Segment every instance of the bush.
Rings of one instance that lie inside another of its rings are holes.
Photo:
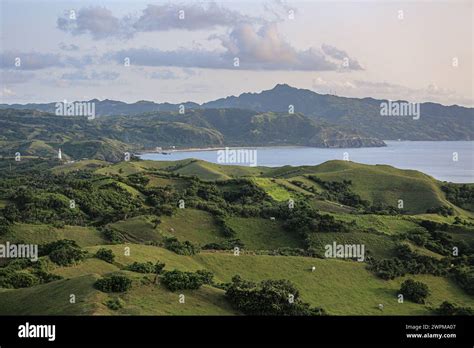
[[[117,231],[109,227],[104,227],[102,230],[103,236],[104,234],[105,239],[114,244],[119,244],[123,242],[124,241],[124,237]]]
[[[244,243],[239,239],[233,239],[229,240],[225,240],[221,242],[216,242],[207,244],[202,247],[202,249],[207,250],[231,250],[238,246],[239,250],[244,248]]]
[[[407,279],[409,280],[404,281],[401,286],[400,293],[404,295],[408,299],[416,303],[424,304],[426,298],[430,293],[427,285],[421,282],[415,281],[411,279]]]
[[[213,283],[213,278],[214,276],[212,272],[211,271],[203,270],[199,270],[195,272],[201,279],[203,283],[203,284],[207,284],[209,285]]]
[[[55,263],[62,266],[68,266],[76,263],[82,261],[85,257],[85,252],[79,249],[80,248],[76,248],[69,246],[67,246],[60,249],[55,250],[49,254],[50,259]]]
[[[468,307],[459,307],[447,301],[445,301],[436,309],[435,310],[436,314],[445,316],[464,315],[474,315],[474,312],[472,308]]]
[[[113,275],[99,279],[94,283],[94,287],[99,290],[103,292],[124,292],[130,289],[132,284],[132,280],[127,277],[123,275]]]
[[[155,267],[155,272],[156,274],[160,274],[162,273],[165,266],[165,263],[160,263],[162,262],[157,261],[154,267]]]
[[[41,245],[39,249],[39,256],[49,255],[49,258],[55,263],[62,266],[67,266],[81,261],[85,258],[86,252],[80,249],[76,242],[72,240],[61,240],[53,242],[43,245]]]
[[[4,224],[0,224],[0,235],[4,235],[8,233],[11,229],[9,225]]]
[[[189,289],[193,290],[198,289],[203,285],[205,280],[202,275],[195,273],[189,272],[185,272],[174,270],[169,272],[165,272],[165,273],[161,281],[168,289],[172,291]]]
[[[47,283],[58,280],[63,279],[63,277],[62,276],[51,273],[45,271],[40,269],[37,269],[33,271],[33,274],[37,277],[38,277],[40,283]]]
[[[455,279],[458,283],[468,294],[473,295],[474,295],[474,267],[470,266],[472,267],[461,267],[456,269],[454,273],[454,275]]]
[[[8,277],[8,281],[12,288],[26,288],[31,287],[39,283],[38,278],[33,275],[29,273],[19,272],[14,272]]]
[[[103,248],[101,248],[96,252],[95,257],[97,258],[105,261],[109,263],[113,263],[115,258],[115,256],[112,250]]]
[[[280,315],[303,316],[324,315],[325,311],[320,308],[311,308],[309,304],[302,302],[299,296],[299,292],[293,284],[287,280],[265,280],[257,284],[243,280],[238,276],[232,277],[232,282],[227,288],[226,295],[233,307],[247,315]]]
[[[140,273],[155,273],[155,265],[151,262],[139,263],[141,262],[135,262],[131,264],[126,266],[126,270],[127,270]]]
[[[116,299],[108,299],[105,304],[109,309],[114,310],[118,310],[124,307],[122,306],[125,304],[124,301],[119,298],[114,298]]]
[[[192,255],[196,254],[200,251],[198,247],[188,241],[183,242],[179,242],[177,238],[173,237],[169,238],[165,238],[165,248],[178,254],[183,255]]]

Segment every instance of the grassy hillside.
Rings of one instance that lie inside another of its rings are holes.
[[[474,247],[474,220],[471,212],[452,203],[461,201],[464,207],[469,207],[469,190],[463,187],[450,190],[450,202],[438,181],[422,173],[398,169],[388,166],[372,166],[343,161],[331,161],[315,166],[268,168],[218,165],[191,159],[179,161],[130,161],[111,164],[103,161],[82,161],[66,164],[36,160],[20,162],[14,169],[0,171],[0,242],[22,242],[42,245],[66,239],[75,241],[77,245],[51,251],[45,246],[39,265],[4,260],[0,266],[0,314],[135,315],[239,315],[225,296],[226,285],[236,275],[251,281],[287,279],[301,292],[301,299],[314,307],[322,307],[329,315],[432,315],[434,309],[446,300],[462,306],[474,307],[474,299],[470,290],[472,267],[469,263]],[[176,270],[190,272],[205,270],[212,272],[214,279],[196,290],[169,291],[163,282],[166,272]],[[422,281],[431,289],[425,304],[417,304],[408,300],[401,304],[396,300],[402,282],[407,279]],[[345,245],[363,244],[367,252],[363,262],[324,257],[325,247],[334,243]],[[106,293],[96,290],[93,285],[97,279],[113,274],[124,275],[132,280],[132,288],[122,293]],[[165,263],[164,270],[155,281],[154,273],[139,273],[126,268],[135,262]],[[376,203],[395,207],[399,198],[404,200],[404,210],[370,210]],[[102,248],[112,250],[114,258],[110,263],[94,256]],[[370,203],[363,206],[340,200],[356,195]],[[84,255],[70,262],[61,263],[68,253]],[[113,311],[107,303],[118,298],[122,308]],[[427,208],[453,208],[435,213],[426,213]],[[459,247],[461,257],[451,255],[454,246]],[[70,294],[76,294],[77,304],[68,303]],[[71,198],[77,200],[75,209],[68,206]],[[240,245],[240,254],[234,255],[234,245]],[[181,198],[186,204],[182,210],[177,204]],[[179,303],[179,294],[185,294],[185,303]],[[0,169],[8,168],[6,161],[0,161]],[[290,198],[296,202],[294,208],[287,205]],[[64,277],[57,281],[52,275]],[[178,239],[171,243],[169,237]]]
[[[245,255],[235,256],[231,253],[204,253],[194,256],[180,256],[158,247],[128,244],[109,246],[117,256],[117,265],[122,266],[137,261],[159,260],[166,263],[166,269],[176,269],[191,271],[205,268],[212,271],[217,281],[226,282],[234,275],[238,274],[247,279],[253,280],[266,279],[289,279],[300,289],[302,298],[311,304],[321,306],[334,315],[421,315],[430,314],[428,306],[436,306],[447,299],[460,305],[473,305],[474,301],[453,283],[447,279],[426,275],[404,277],[389,281],[380,280],[366,270],[364,263],[328,259],[324,260],[304,257],[253,255]],[[127,302],[120,314],[228,314],[233,313],[224,300],[222,291],[205,287],[198,291],[185,291],[186,304],[179,304],[178,293],[173,293],[159,286],[150,285],[148,280],[143,284],[137,280],[143,276],[136,275],[133,289],[125,295],[119,295]],[[87,267],[76,266],[70,269],[78,273],[60,271],[63,275],[73,277],[71,281],[63,280],[41,286],[38,289],[48,288],[63,292],[62,297],[75,287],[88,298],[95,296],[95,303],[98,308],[88,307],[79,310],[97,311],[105,299],[104,294],[97,293],[91,286],[92,280],[98,277],[93,275],[79,276],[87,271]],[[432,292],[426,305],[420,305],[407,301],[401,305],[397,301],[398,290],[402,281],[408,277],[426,283]],[[0,292],[0,304],[27,297],[33,288]],[[76,307],[50,305],[48,313],[78,313]],[[29,299],[25,305],[24,312],[29,303],[29,313],[43,310],[43,305]],[[123,256],[124,246],[131,247],[131,256]],[[96,273],[97,267],[89,263],[92,272]],[[384,304],[383,312],[378,309],[378,303]],[[89,251],[96,251],[99,247],[89,247]],[[14,308],[6,306],[7,311],[14,312]],[[97,261],[107,267],[112,267],[102,261]],[[71,287],[65,285],[72,281]],[[316,271],[310,271],[314,265]],[[43,296],[39,290],[37,296]]]
[[[367,165],[346,161],[329,161],[317,166],[283,167],[267,172],[264,176],[290,179],[302,176],[314,175],[325,181],[335,181],[350,180],[352,183],[351,190],[362,198],[376,204],[381,203],[392,206],[398,206],[398,200],[403,200],[404,210],[411,213],[424,213],[427,209],[443,205],[451,205],[445,198],[436,180],[422,173],[411,170],[402,170],[386,165]]]
[[[57,228],[47,225],[23,224],[15,224],[8,233],[0,236],[0,241],[6,241],[15,242],[22,241],[26,243],[37,244],[41,244],[63,239],[70,239],[76,241],[81,246],[90,246],[104,243],[105,241],[101,234],[95,229],[91,227],[71,226],[66,226],[62,228]]]

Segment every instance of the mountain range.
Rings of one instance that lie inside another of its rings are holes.
[[[238,96],[232,96],[211,101],[201,104],[190,102],[184,102],[180,104],[158,103],[147,101],[139,101],[131,104],[107,99],[102,101],[95,99],[88,101],[95,103],[95,112],[97,116],[115,116],[134,115],[167,111],[171,112],[178,111],[180,106],[184,106],[185,110],[212,109],[241,109],[261,113],[267,112],[288,113],[291,108],[296,113],[301,114],[318,123],[324,122],[357,132],[362,137],[371,137],[386,140],[438,141],[447,140],[474,140],[474,109],[455,105],[449,106],[429,102],[420,104],[420,116],[418,120],[408,116],[381,116],[381,105],[389,101],[370,98],[359,99],[319,94],[309,90],[295,88],[285,84],[278,84],[273,89],[263,91],[259,93],[244,93]],[[56,102],[40,104],[0,104],[0,109],[30,109],[54,113]]]
[[[65,156],[73,159],[92,158],[114,162],[123,159],[124,151],[141,151],[158,147],[170,148],[240,146],[260,146],[283,145],[323,147],[352,147],[385,146],[384,142],[376,138],[368,137],[355,131],[321,121],[311,119],[300,113],[291,114],[270,112],[260,113],[254,111],[238,109],[200,109],[190,110],[183,114],[167,111],[159,111],[130,116],[117,116],[99,117],[90,121],[86,117],[68,116],[60,116],[45,112],[28,110],[0,109],[0,156],[11,157],[18,151],[24,156],[52,157],[61,148]]]

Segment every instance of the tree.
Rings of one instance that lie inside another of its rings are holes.
[[[259,283],[255,283],[243,280],[238,276],[234,276],[226,291],[226,295],[233,307],[245,314],[252,315],[282,315],[301,316],[324,315],[325,311],[321,308],[311,308],[309,304],[302,301],[299,297],[299,292],[293,284],[287,280],[265,280]]]
[[[408,279],[401,284],[400,293],[404,295],[408,299],[416,303],[424,304],[426,298],[430,293],[429,289],[427,285],[421,282],[415,281],[411,279]]]
[[[132,284],[132,280],[127,277],[123,275],[113,275],[99,279],[94,283],[94,287],[99,290],[103,292],[124,292],[130,289]]]
[[[109,263],[113,263],[115,258],[115,256],[112,250],[103,248],[101,248],[96,252],[95,257],[105,261]]]
[[[157,218],[153,218],[151,222],[154,224],[154,227],[152,228],[156,229],[161,222],[162,222],[161,219]]]
[[[193,290],[198,289],[204,284],[204,280],[202,275],[196,273],[188,272],[184,272],[176,270],[165,273],[163,277],[162,282],[168,289],[172,291],[189,289]]]

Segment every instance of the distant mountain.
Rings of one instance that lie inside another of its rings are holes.
[[[234,109],[204,109],[190,110],[184,114],[163,111],[130,116],[115,116],[103,117],[91,120],[81,116],[58,116],[54,114],[28,110],[5,109],[0,111],[0,156],[12,156],[18,151],[24,156],[54,156],[60,147],[63,151],[65,158],[70,157],[74,159],[89,158],[105,160],[113,162],[122,159],[125,151],[152,149],[159,147],[257,146],[280,145],[296,145],[320,147],[356,147],[385,146],[384,142],[378,139],[365,136],[355,131],[313,120],[299,113],[292,114],[276,113],[257,113],[253,111]]]
[[[129,104],[124,102],[106,99],[101,101],[97,99],[93,99],[86,102],[93,102],[95,105],[95,112],[96,116],[103,116],[132,115],[157,111],[177,111],[180,104],[163,103],[159,104],[149,101],[140,101]],[[54,114],[56,110],[56,102],[52,102],[50,103],[39,103],[17,104],[0,104],[0,109],[9,109],[7,108],[22,110],[36,110]],[[182,104],[185,108],[190,109],[200,108],[200,104],[189,102],[187,102]]]
[[[388,101],[370,98],[358,99],[319,94],[309,90],[295,88],[282,83],[272,89],[256,93],[244,93],[239,96],[232,96],[201,104],[189,102],[180,104],[158,103],[147,101],[141,101],[130,104],[118,101],[94,99],[96,116],[107,116],[134,115],[169,111],[176,112],[182,104],[185,108],[186,112],[193,109],[243,109],[261,113],[269,112],[288,113],[290,105],[294,108],[294,112],[302,114],[319,123],[327,123],[340,127],[345,130],[353,129],[360,134],[373,138],[389,140],[474,140],[474,109],[458,106],[446,106],[434,103],[420,103],[420,119],[409,116],[381,116],[381,104]],[[12,104],[0,104],[0,109],[12,108],[17,109],[31,109],[55,113],[55,102],[45,104]]]
[[[434,103],[420,103],[420,118],[416,120],[409,116],[381,116],[381,103],[388,101],[369,98],[362,99],[341,97],[330,95],[322,95],[309,90],[294,88],[285,84],[280,84],[272,89],[258,93],[244,93],[237,97],[233,96],[216,100],[203,104],[203,108],[238,108],[263,111],[288,112],[289,105],[293,105],[295,112],[300,112],[313,119],[321,120],[347,128],[352,128],[374,137],[386,140],[474,140],[474,109],[457,106],[445,106]]]

